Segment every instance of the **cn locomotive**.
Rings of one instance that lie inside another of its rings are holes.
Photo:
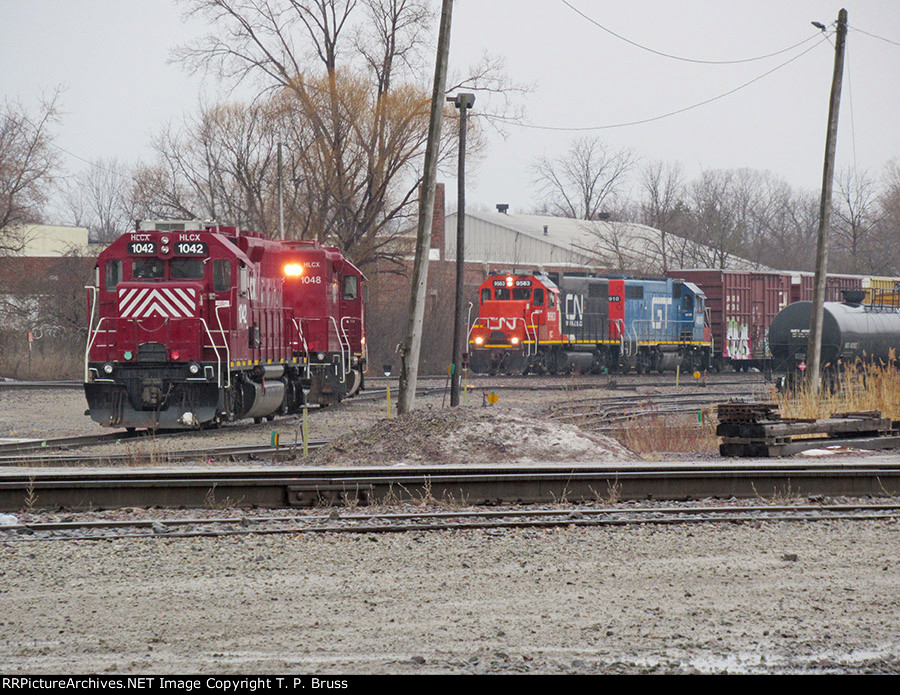
[[[566,275],[558,278],[559,285],[546,274],[492,274],[479,288],[479,314],[469,333],[469,366],[475,373],[560,373],[574,371],[600,373],[635,370],[639,372],[707,369],[710,363],[712,345],[705,312],[705,295],[697,285],[678,279],[644,279]]]
[[[835,376],[842,365],[849,365],[858,361],[888,364],[894,361],[900,348],[900,308],[890,303],[863,303],[865,291],[845,291],[843,302],[824,302],[824,310],[820,361],[826,376]],[[806,367],[812,302],[801,301],[789,305],[775,316],[769,328],[769,343],[776,372],[785,372],[789,378],[798,376]]]
[[[306,241],[277,241],[229,226],[168,222],[142,224],[140,230],[122,235],[100,254],[89,293],[91,314],[85,359],[84,386],[91,418],[102,425],[132,429],[192,429],[244,418],[262,419],[295,412],[310,403],[329,405],[355,394],[363,387],[366,364],[365,276],[337,249]]]

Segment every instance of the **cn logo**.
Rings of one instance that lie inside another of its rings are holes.
[[[501,318],[503,317],[494,319],[489,318],[487,322],[488,323],[487,330],[502,330],[505,328],[511,330],[515,329],[517,319]]]

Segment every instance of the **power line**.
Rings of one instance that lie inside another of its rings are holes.
[[[727,60],[707,60],[684,57],[660,51],[639,43],[621,35],[601,24],[575,7],[567,0],[561,0],[561,2],[583,18],[609,34],[633,46],[659,56],[690,63],[712,65],[724,65],[746,63],[765,59],[785,53],[810,41],[818,36],[818,32],[799,42],[780,50],[767,54],[750,58]]]
[[[611,129],[643,124],[660,120],[700,107],[731,95],[745,88],[790,64],[828,40],[827,35],[818,42],[797,55],[764,73],[737,87],[719,95],[685,107],[656,116],[633,121],[606,125],[578,127],[550,126],[523,123],[519,123],[511,119],[497,116],[493,117],[498,120],[504,120],[513,125],[532,129],[558,131],[587,131]]]
[[[900,42],[895,41],[875,34],[870,32],[865,31],[856,27],[850,27],[851,30],[859,32],[866,35],[897,46],[900,46]]]

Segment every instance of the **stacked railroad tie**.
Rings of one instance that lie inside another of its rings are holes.
[[[811,449],[823,447],[846,446],[862,449],[900,448],[900,422],[881,417],[880,411],[836,413],[825,419],[786,419],[780,417],[777,405],[770,403],[728,403],[717,406],[718,423],[716,433],[721,439],[719,455],[733,457],[774,457],[787,456]]]

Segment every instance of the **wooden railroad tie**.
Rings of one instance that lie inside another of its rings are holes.
[[[826,446],[842,445],[869,449],[900,447],[900,422],[881,417],[880,411],[833,413],[830,418],[816,419],[788,419],[779,417],[777,406],[769,403],[729,403],[720,405],[717,412],[719,423],[715,432],[721,439],[719,455],[733,457],[775,457],[791,455],[805,450]]]

